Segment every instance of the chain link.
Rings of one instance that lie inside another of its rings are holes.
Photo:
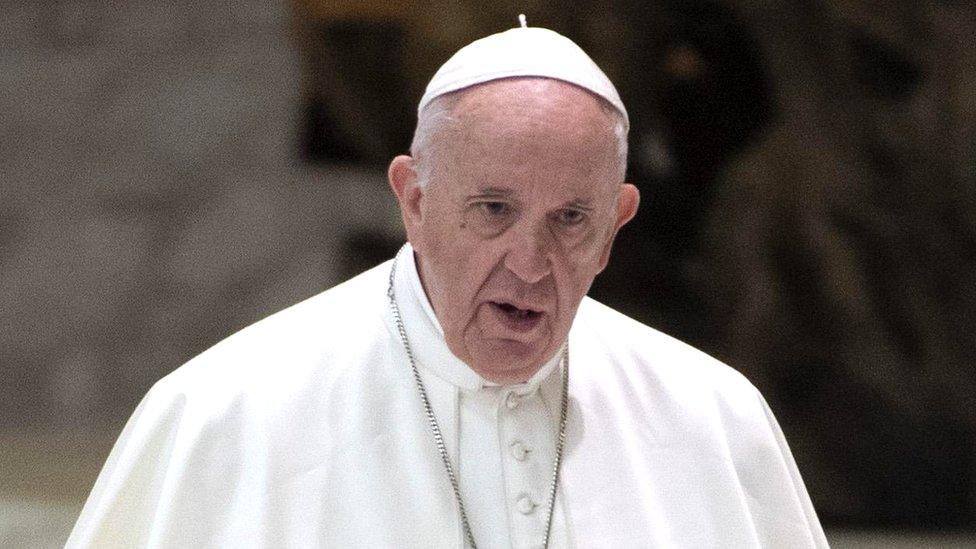
[[[387,293],[391,309],[400,338],[406,352],[427,419],[456,500],[462,525],[467,543],[473,549],[477,548],[463,503],[459,483],[450,459],[445,442],[415,361],[396,299],[394,288],[394,278],[401,249],[393,261],[390,273]],[[563,372],[562,382],[559,431],[556,443],[556,453],[552,470],[552,478],[547,506],[548,512],[543,547],[548,548],[550,538],[555,500],[558,484],[559,474],[565,442],[565,432],[568,403],[568,373],[569,363],[568,343],[561,359]]]

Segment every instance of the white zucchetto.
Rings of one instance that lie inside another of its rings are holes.
[[[513,77],[543,77],[561,80],[586,89],[608,101],[623,117],[625,125],[629,128],[629,119],[625,108],[614,86],[605,74],[585,52],[571,40],[551,30],[538,27],[518,27],[476,40],[458,51],[437,71],[428,85],[418,107],[418,114],[436,97],[471,86],[495,80]]]

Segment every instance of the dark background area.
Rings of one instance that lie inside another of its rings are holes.
[[[632,117],[629,179],[641,188],[644,200],[636,220],[622,232],[609,268],[595,283],[591,295],[649,324],[714,354],[746,374],[764,393],[779,416],[824,523],[837,526],[938,529],[972,529],[976,520],[976,462],[973,413],[976,303],[976,186],[973,179],[974,9],[952,2],[765,2],[759,7],[733,2],[587,2],[526,9],[529,20],[574,37],[612,76]],[[407,35],[417,21],[406,14],[400,23],[362,18],[319,21],[311,26],[307,50],[331,59],[310,69],[331,84],[314,86],[321,95],[309,98],[303,143],[306,157],[314,162],[354,161],[382,168],[391,156],[408,148],[414,118],[405,118],[426,75],[409,72]],[[468,12],[463,40],[446,48],[441,60],[468,38],[504,30],[515,19]],[[337,95],[355,96],[376,119],[364,121],[337,108]],[[336,131],[346,121],[356,131]],[[388,255],[397,243],[381,246]]]
[[[518,12],[579,42],[615,82],[631,115],[629,178],[643,193],[639,215],[621,232],[610,265],[595,283],[590,295],[731,364],[761,389],[780,421],[823,523],[832,533],[841,529],[973,533],[976,523],[976,7],[955,1],[765,1],[404,2],[301,0],[280,4],[257,0],[235,2],[14,0],[0,17],[0,109],[6,121],[0,140],[0,452],[0,506],[17,503],[0,523],[0,542],[63,537],[122,423],[153,382],[233,331],[392,256],[402,241],[396,205],[385,184],[386,163],[409,147],[417,102],[429,77],[457,48],[479,37],[515,26]]]

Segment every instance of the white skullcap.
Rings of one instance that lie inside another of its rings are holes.
[[[603,98],[621,113],[626,127],[629,127],[629,119],[625,108],[614,86],[603,72],[583,50],[571,40],[549,29],[523,26],[485,37],[471,43],[458,51],[435,73],[419,103],[418,114],[436,97],[474,85],[505,78],[526,76],[552,78],[570,83],[590,91]]]

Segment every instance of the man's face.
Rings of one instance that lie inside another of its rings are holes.
[[[501,383],[524,382],[556,352],[567,335],[580,302],[597,274],[605,267],[614,234],[636,212],[637,192],[633,186],[620,184],[612,118],[589,92],[559,81],[540,79],[494,81],[460,93],[451,121],[438,133],[429,163],[429,183],[423,190],[417,185],[415,167],[409,157],[398,157],[390,167],[391,180],[400,200],[409,239],[416,251],[421,279],[452,352],[487,380]],[[398,189],[397,178],[406,180]]]

